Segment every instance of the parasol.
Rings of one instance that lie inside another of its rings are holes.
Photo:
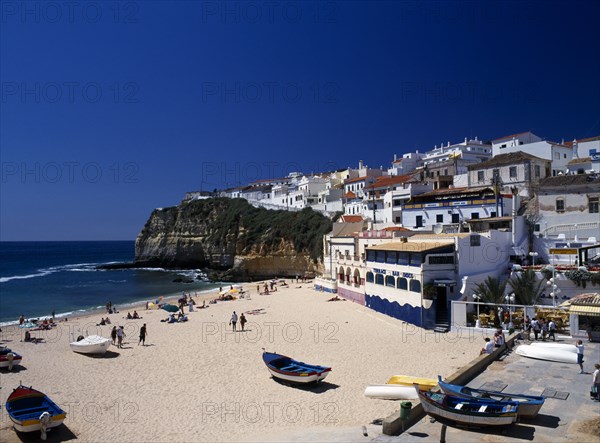
[[[162,309],[168,312],[174,313],[179,311],[179,309],[177,306],[169,304],[166,304],[162,306]]]

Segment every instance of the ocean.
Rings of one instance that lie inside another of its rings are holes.
[[[219,286],[219,284],[196,280],[192,283],[174,283],[173,279],[180,277],[194,278],[201,270],[167,270],[160,268],[113,270],[97,270],[96,265],[112,263],[132,262],[134,258],[134,241],[94,241],[74,242],[0,242],[0,325],[14,323],[21,314],[28,318],[49,317],[54,309],[57,317],[79,315],[105,306],[109,300],[121,311],[134,302],[153,301],[159,297],[178,293],[207,291]]]

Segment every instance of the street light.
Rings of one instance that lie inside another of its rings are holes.
[[[552,266],[552,278],[547,281],[547,285],[551,287],[551,294],[550,294],[553,300],[553,306],[555,309],[556,305],[556,295],[562,291],[558,288],[558,287],[555,282],[556,270],[554,266]]]
[[[479,301],[481,298],[481,296],[475,293],[473,295],[473,299],[476,300],[477,300],[477,315],[475,325],[476,328],[480,328],[481,327],[479,315]]]
[[[505,299],[509,305],[509,323],[508,328],[509,330],[513,328],[512,319],[512,304],[514,304],[515,300],[515,295],[516,294],[512,293],[509,295],[505,295]]]
[[[529,253],[529,254],[532,258],[532,267],[535,267],[535,256],[536,258],[539,254],[536,252],[532,252],[534,251],[530,252]]]

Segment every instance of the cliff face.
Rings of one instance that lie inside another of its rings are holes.
[[[319,261],[322,251],[322,236],[331,230],[331,220],[309,209],[298,212],[272,211],[252,207],[245,200],[218,198],[185,202],[175,207],[154,210],[149,219],[136,240],[136,266],[179,268],[208,268],[220,271],[214,278],[233,280],[245,280],[269,278],[276,276],[293,276],[307,272],[316,272],[320,266]]]

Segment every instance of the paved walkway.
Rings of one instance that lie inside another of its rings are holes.
[[[447,427],[446,442],[513,442],[523,440],[543,442],[600,442],[600,402],[591,401],[589,394],[595,362],[600,364],[600,343],[585,343],[584,364],[585,374],[579,374],[579,366],[525,358],[512,352],[499,361],[494,362],[480,375],[469,383],[471,387],[478,388],[485,383],[500,382],[507,385],[504,392],[540,395],[546,388],[569,394],[566,400],[555,398],[547,398],[538,416],[530,421],[524,421],[502,430],[487,428],[479,430],[467,430]],[[397,437],[377,436],[376,441],[393,442],[439,442],[442,425],[437,422],[431,423],[431,417],[427,416],[403,434]],[[575,343],[572,339],[564,343]]]

